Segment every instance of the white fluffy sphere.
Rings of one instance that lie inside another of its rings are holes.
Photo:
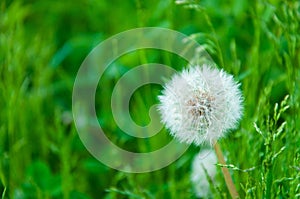
[[[195,156],[195,157],[192,164],[192,169],[190,178],[193,186],[194,191],[197,197],[204,198],[212,198],[212,194],[210,190],[210,186],[209,181],[207,178],[208,176],[212,182],[215,183],[215,177],[217,173],[216,166],[217,162],[217,158],[213,150],[204,150],[200,152]],[[207,171],[207,176],[206,174]]]
[[[161,96],[159,96],[160,103],[159,107],[159,111],[162,117],[162,121],[170,131],[170,134],[181,141],[189,144],[192,143],[199,145],[203,142],[207,142],[212,144],[224,135],[230,129],[234,128],[242,115],[242,97],[238,83],[234,81],[233,76],[228,74],[222,70],[205,65],[201,66],[195,66],[174,75],[170,81],[165,86]]]

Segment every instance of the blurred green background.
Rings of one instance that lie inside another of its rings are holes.
[[[187,34],[204,46],[217,64],[241,82],[241,88],[245,98],[245,113],[239,128],[220,141],[228,162],[241,169],[256,168],[246,172],[232,169],[231,173],[242,198],[300,198],[300,134],[299,88],[300,48],[300,1],[266,1],[221,0],[185,1],[157,0],[150,1],[138,0],[119,0],[105,1],[87,0],[69,1],[1,0],[0,5],[0,171],[0,194],[6,198],[195,198],[189,177],[192,158],[200,150],[193,146],[178,160],[169,166],[158,171],[142,174],[129,174],[110,169],[93,158],[82,144],[78,136],[73,122],[71,106],[72,88],[77,71],[86,55],[100,42],[118,33],[132,28],[148,26],[169,28]],[[111,93],[115,83],[125,72],[140,64],[154,62],[165,64],[179,70],[185,67],[185,63],[170,53],[153,50],[140,50],[123,57],[117,61],[105,72],[101,85],[102,90],[97,92],[96,105],[100,123],[110,139],[119,146],[132,151],[145,152],[160,148],[172,139],[164,128],[159,135],[147,140],[132,138],[120,130],[115,123],[109,106]],[[131,98],[131,115],[139,125],[149,123],[148,108],[156,102],[162,86],[148,85],[140,88]],[[218,179],[221,185],[217,187],[211,186],[215,198],[230,198],[218,166]],[[274,111],[275,102],[280,103],[289,94],[288,110]],[[261,136],[253,126],[254,121],[262,132]]]

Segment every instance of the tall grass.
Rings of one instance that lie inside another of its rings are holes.
[[[192,158],[200,150],[193,146],[178,160],[169,166],[158,171],[141,174],[130,174],[116,171],[105,166],[93,158],[81,143],[72,120],[71,103],[72,86],[79,66],[89,51],[101,41],[117,33],[131,28],[145,26],[156,26],[174,29],[189,35],[205,46],[218,65],[234,75],[240,81],[245,100],[245,113],[239,128],[220,142],[227,159],[228,165],[217,165],[219,186],[213,188],[214,198],[228,198],[229,194],[220,174],[222,166],[229,168],[235,184],[242,198],[300,198],[300,123],[299,97],[300,67],[300,1],[245,1],[233,0],[228,3],[216,0],[196,1],[186,1],[181,5],[169,0],[142,1],[100,1],[40,1],[5,0],[0,2],[0,125],[0,192],[4,198],[195,198],[189,177]],[[142,50],[120,58],[105,74],[98,86],[102,88],[97,91],[96,108],[100,110],[99,121],[110,139],[122,148],[139,152],[152,151],[165,145],[171,139],[164,128],[158,135],[146,140],[132,138],[119,129],[113,119],[111,109],[105,105],[110,103],[110,96],[115,83],[124,73],[139,64],[150,62],[157,62],[169,65],[178,70],[184,68],[186,63],[170,53],[152,50]],[[139,125],[149,123],[148,110],[151,105],[157,102],[157,96],[161,91],[161,86],[147,85],[139,89],[131,99],[131,115]]]

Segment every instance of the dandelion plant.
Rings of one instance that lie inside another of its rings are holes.
[[[200,66],[193,66],[172,77],[171,81],[167,83],[159,99],[161,103],[159,107],[163,122],[169,130],[171,135],[181,141],[189,144],[193,143],[198,146],[203,143],[208,143],[214,146],[218,160],[222,164],[226,164],[221,149],[217,142],[221,137],[225,136],[229,130],[235,128],[242,115],[243,106],[242,105],[242,95],[239,89],[239,84],[235,82],[233,76],[228,74],[222,70],[206,65]],[[222,169],[226,183],[232,198],[239,197],[227,168],[223,167]]]

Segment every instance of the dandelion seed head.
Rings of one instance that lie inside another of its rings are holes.
[[[197,197],[201,197],[206,198],[210,196],[210,198],[212,194],[210,190],[210,186],[207,176],[214,183],[217,172],[215,164],[217,163],[217,159],[215,154],[214,151],[210,150],[206,149],[208,150],[203,150],[198,153],[195,157],[192,163],[192,168],[191,172],[190,179],[192,183],[194,191]],[[206,174],[207,171],[208,176]]]
[[[234,81],[233,76],[228,74],[222,70],[205,65],[200,66],[195,66],[185,70],[180,73],[174,75],[170,81],[165,86],[161,96],[159,96],[160,104],[159,109],[162,119],[162,121],[170,131],[170,134],[179,139],[179,141],[199,145],[204,142],[207,142],[211,144],[215,141],[224,136],[227,131],[235,127],[242,114],[242,96],[239,88],[239,84]]]

